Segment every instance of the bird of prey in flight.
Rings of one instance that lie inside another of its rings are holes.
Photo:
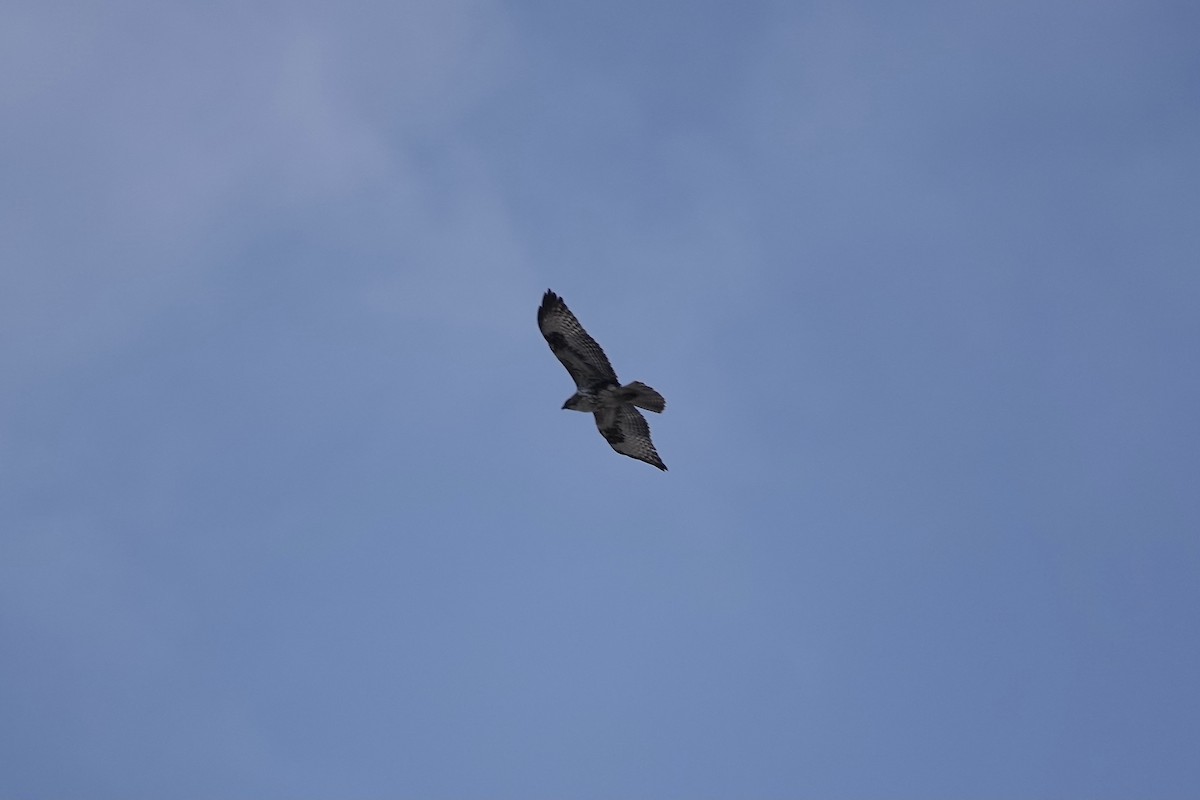
[[[638,380],[622,386],[603,350],[582,326],[561,298],[547,289],[537,315],[539,328],[555,355],[563,364],[576,384],[577,392],[566,400],[562,409],[593,413],[598,430],[616,452],[645,462],[665,471],[667,468],[660,458],[651,440],[649,426],[635,406],[657,413],[664,411],[665,399],[656,391]]]

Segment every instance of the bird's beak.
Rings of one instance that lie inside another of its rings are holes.
[[[565,401],[562,407],[562,410],[568,410],[569,405],[569,400],[566,403]]]

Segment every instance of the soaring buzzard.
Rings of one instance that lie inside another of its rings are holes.
[[[654,448],[647,422],[635,406],[660,414],[665,408],[665,400],[657,391],[638,381],[622,386],[602,349],[584,329],[560,297],[547,289],[537,315],[539,328],[555,355],[564,364],[579,390],[564,402],[563,409],[594,413],[597,428],[614,450],[621,454],[643,461],[663,470],[667,469]]]

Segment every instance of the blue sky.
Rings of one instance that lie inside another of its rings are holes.
[[[829,3],[570,3],[449,0],[323,4],[16,3],[0,12],[0,681],[0,795],[25,798],[1185,798],[1200,784],[1200,413],[1200,56],[1195,5],[1181,2]],[[586,417],[559,410],[573,386],[536,331],[535,310],[546,287],[559,292],[605,348],[623,380],[644,379],[669,400],[652,429],[669,473],[613,454]]]

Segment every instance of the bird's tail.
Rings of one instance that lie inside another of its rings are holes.
[[[665,408],[665,400],[659,392],[639,381],[634,381],[622,387],[624,395],[628,398],[627,402],[655,413],[661,413]]]

